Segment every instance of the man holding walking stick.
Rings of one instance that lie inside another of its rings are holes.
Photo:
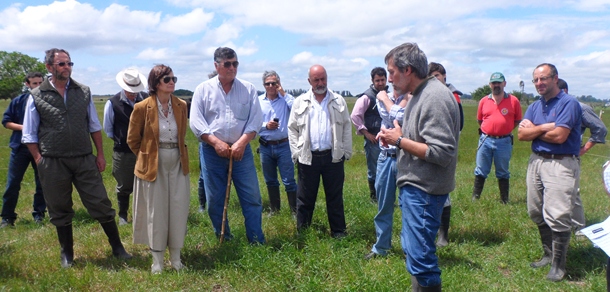
[[[219,75],[200,84],[195,90],[192,100],[190,119],[190,125],[193,132],[203,143],[202,150],[201,163],[208,206],[208,213],[213,225],[216,235],[220,238],[223,227],[223,212],[229,177],[229,168],[232,158],[232,171],[231,175],[243,213],[246,230],[246,235],[250,243],[266,243],[262,229],[262,202],[252,153],[249,143],[256,135],[262,123],[262,114],[256,90],[252,83],[236,78],[237,70],[239,64],[235,50],[225,47],[219,47],[214,54],[214,66]],[[224,225],[224,238],[228,240],[233,239],[227,219]]]

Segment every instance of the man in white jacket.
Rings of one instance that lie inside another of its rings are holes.
[[[350,116],[346,102],[342,96],[334,93],[327,88],[327,74],[325,68],[320,65],[315,65],[310,68],[308,81],[312,87],[309,91],[295,99],[290,116],[288,125],[290,146],[293,161],[297,164],[298,173],[297,204],[297,229],[300,231],[308,227],[311,223],[321,176],[325,192],[328,218],[332,237],[341,238],[347,236],[343,200],[344,162],[352,156],[352,136]]]

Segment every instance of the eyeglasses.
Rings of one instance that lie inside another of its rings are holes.
[[[231,61],[227,61],[223,63],[222,64],[224,68],[230,68],[231,66],[231,65],[235,68],[237,68],[239,66],[239,62],[237,61],[229,62]],[[222,63],[218,63],[218,62],[216,63],[220,65]]]
[[[548,80],[554,77],[555,76],[548,76],[546,77],[542,77],[536,78],[532,80],[532,84],[533,82],[534,84],[540,82],[538,81],[545,82],[547,80]]]
[[[175,76],[167,76],[163,78],[162,81],[167,84],[168,83],[171,81],[174,81],[172,82],[176,83],[178,78]]]
[[[263,86],[268,86],[266,87],[271,86],[276,86],[277,84],[277,82],[268,82],[263,84],[265,85]]]
[[[60,66],[58,67],[63,67],[67,65],[67,66],[72,67],[73,67],[74,63],[72,62],[58,62],[60,63],[56,63],[54,64]]]

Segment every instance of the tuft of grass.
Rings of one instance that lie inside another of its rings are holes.
[[[54,227],[47,220],[43,226],[36,226],[31,217],[32,195],[35,189],[33,173],[30,168],[25,176],[17,209],[19,216],[15,228],[0,229],[0,290],[53,291],[105,291],[109,290],[158,291],[196,290],[217,291],[397,291],[410,289],[410,278],[405,267],[405,259],[400,246],[400,208],[395,209],[391,253],[386,257],[366,261],[362,258],[370,249],[375,240],[373,221],[377,207],[369,201],[362,136],[354,135],[353,144],[354,156],[345,165],[344,203],[349,236],[340,240],[330,238],[325,208],[324,193],[321,187],[311,229],[297,235],[295,221],[287,207],[288,203],[282,187],[282,211],[268,218],[269,203],[257,153],[255,160],[264,207],[263,227],[268,243],[263,246],[252,246],[246,241],[243,218],[236,196],[232,191],[228,215],[235,239],[220,245],[214,234],[207,214],[198,213],[197,184],[199,174],[198,157],[198,141],[189,130],[187,134],[191,174],[191,201],[187,235],[181,258],[189,269],[177,273],[167,266],[161,275],[150,275],[151,258],[147,246],[132,244],[132,225],[120,226],[119,230],[126,248],[135,258],[126,262],[114,259],[102,229],[86,212],[77,194],[73,194],[75,213],[74,221],[75,265],[69,269],[62,269],[59,264],[59,246]],[[443,288],[447,291],[605,291],[606,255],[587,240],[572,240],[569,248],[566,280],[555,284],[544,279],[549,268],[533,269],[528,265],[542,254],[537,228],[527,216],[525,178],[531,143],[515,141],[510,170],[512,174],[509,205],[501,204],[496,180],[492,171],[479,201],[472,203],[471,198],[477,142],[476,102],[465,100],[464,107],[466,121],[460,139],[456,189],[451,193],[452,211],[449,245],[437,251],[442,272]],[[608,158],[608,145],[598,145],[582,158],[581,192],[588,224],[601,222],[610,214],[608,200],[601,182],[601,166]],[[0,190],[5,188],[9,152],[8,143],[11,131],[0,129]],[[112,203],[116,207],[115,183],[111,174],[112,140],[105,138],[104,145],[108,166],[102,177]],[[103,110],[103,101],[96,104],[100,117]],[[0,101],[0,108],[6,108],[9,101]],[[259,145],[255,139],[251,144],[254,151]],[[347,98],[351,109],[356,99]],[[604,116],[604,122],[608,125],[610,119]]]

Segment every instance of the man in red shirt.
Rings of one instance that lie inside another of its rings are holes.
[[[495,171],[498,182],[502,204],[508,203],[509,195],[509,181],[510,175],[509,168],[509,164],[512,154],[513,137],[512,132],[522,119],[522,110],[519,100],[514,96],[503,91],[506,85],[505,76],[499,72],[491,74],[489,85],[492,90],[491,94],[482,98],[479,103],[477,114],[477,119],[480,126],[481,135],[479,140],[476,161],[476,166],[474,171],[475,177],[472,197],[473,201],[479,199],[486,179],[491,169],[492,161],[495,165]]]

